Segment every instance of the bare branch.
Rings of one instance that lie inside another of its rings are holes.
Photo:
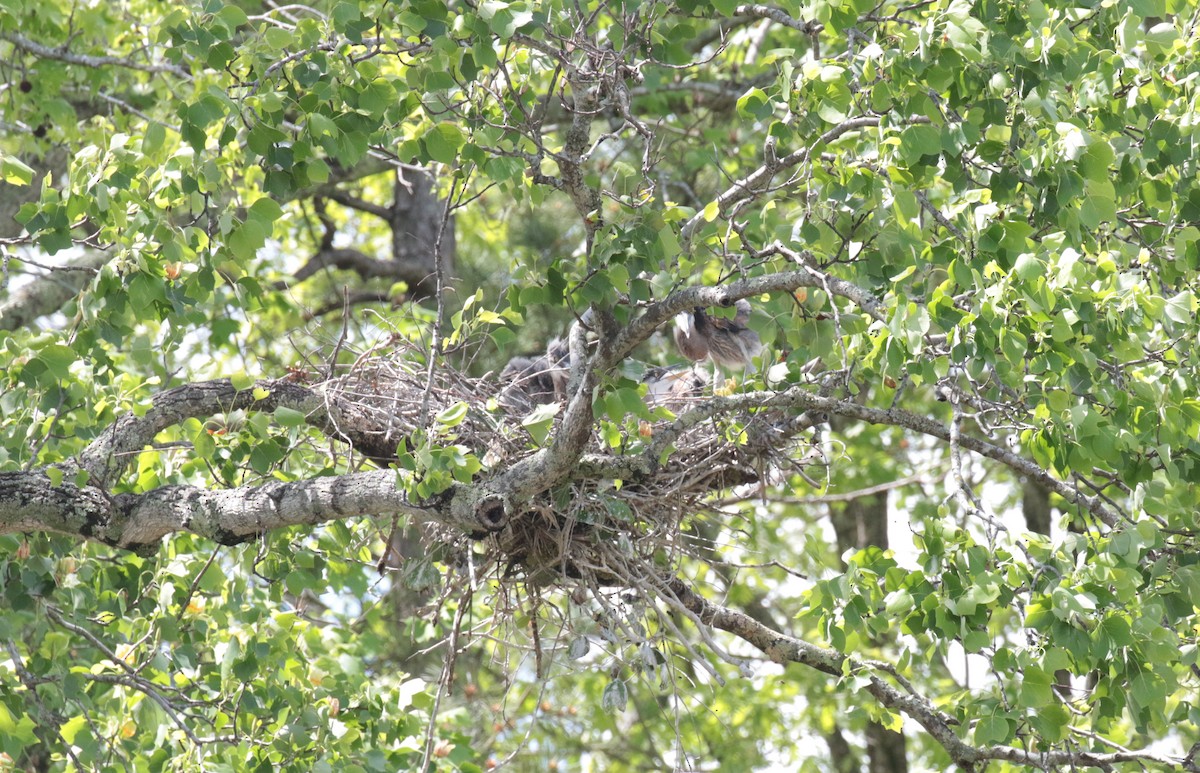
[[[824,29],[823,25],[814,21],[802,21],[794,18],[781,8],[759,4],[746,4],[735,7],[734,16],[741,16],[767,19],[805,34],[815,34]]]
[[[189,81],[193,76],[184,68],[169,64],[145,63],[117,57],[84,55],[71,53],[64,48],[52,48],[31,40],[15,32],[5,32],[0,38],[7,41],[19,49],[39,57],[92,68],[103,68],[112,66],[152,73],[167,73]]]
[[[812,393],[807,387],[798,386],[763,397],[763,393],[749,393],[725,397],[716,397],[678,418],[672,425],[656,434],[655,442],[646,458],[654,459],[684,430],[715,415],[746,412],[756,407],[789,407],[841,416],[874,424],[900,427],[950,442],[952,427],[927,417],[897,408],[885,409],[870,408],[848,400],[837,400]],[[1087,510],[1108,526],[1115,526],[1122,517],[1099,498],[1085,494],[1067,482],[1059,480],[1033,462],[1005,448],[970,435],[956,435],[955,440],[962,447],[998,462],[1050,489],[1069,502]]]

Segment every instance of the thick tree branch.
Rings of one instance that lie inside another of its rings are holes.
[[[151,408],[141,416],[131,413],[119,417],[82,451],[77,458],[78,466],[89,474],[89,482],[102,488],[109,486],[132,461],[133,454],[148,446],[159,433],[190,418],[207,418],[216,414],[249,409],[268,412],[280,407],[287,407],[304,413],[315,426],[328,429],[326,407],[322,397],[307,387],[284,380],[258,382],[251,389],[237,390],[227,378],[215,381],[192,383],[164,391],[154,398]],[[255,394],[256,389],[266,393],[260,400]]]
[[[360,516],[406,514],[450,524],[454,523],[436,510],[417,507],[408,502],[391,469],[291,482],[273,481],[260,486],[210,490],[189,486],[168,485],[145,493],[110,496],[94,486],[79,487],[66,479],[56,486],[45,471],[0,473],[0,534],[27,531],[48,531],[83,537],[126,549],[157,548],[158,541],[167,534],[184,530],[228,545],[249,541],[269,530]],[[461,524],[464,531],[473,531],[476,523]]]
[[[564,137],[563,149],[557,158],[561,174],[562,187],[569,196],[584,224],[588,237],[589,252],[594,233],[601,223],[600,207],[601,199],[599,192],[587,184],[583,164],[586,152],[591,140],[591,126],[600,104],[597,85],[573,78],[571,82],[574,100],[571,110],[572,122]]]
[[[380,431],[380,417],[354,415],[355,403],[340,399],[337,382],[309,387],[286,380],[261,382],[241,391],[226,380],[183,385],[159,394],[144,415],[127,414],[118,419],[80,453],[75,462],[61,466],[69,481],[77,469],[87,471],[89,487],[76,490],[78,501],[62,498],[63,486],[47,492],[48,478],[31,478],[22,484],[35,489],[27,492],[12,478],[7,502],[39,502],[39,507],[10,510],[7,519],[8,530],[39,528],[72,533],[122,546],[146,544],[173,530],[187,529],[228,541],[279,526],[378,512],[379,507],[341,509],[331,504],[314,504],[314,510],[281,515],[258,502],[287,494],[268,487],[209,493],[197,489],[169,488],[130,499],[109,500],[104,493],[138,453],[161,432],[190,418],[203,418],[239,410],[271,412],[283,406],[303,413],[308,423],[333,438],[348,442],[373,457],[390,458],[406,426],[402,423]],[[686,431],[718,414],[748,414],[763,408],[786,408],[900,427],[951,442],[951,429],[934,419],[895,408],[883,410],[816,394],[804,385],[769,394],[758,392],[710,399],[658,431],[647,452],[631,459],[592,454],[581,463],[590,442],[594,421],[592,403],[599,376],[614,366],[663,321],[691,305],[728,305],[734,299],[761,292],[815,285],[819,281],[808,272],[798,271],[756,277],[721,287],[687,287],[652,307],[625,329],[605,339],[585,366],[573,368],[572,390],[562,420],[549,446],[471,484],[457,484],[445,495],[442,519],[474,534],[481,524],[489,531],[499,530],[530,499],[576,473],[586,476],[652,477],[664,450]],[[1001,463],[1094,514],[1101,522],[1113,527],[1121,517],[1104,502],[1054,478],[1048,471],[1007,449],[974,436],[959,435],[959,446]],[[389,474],[385,509],[406,505]],[[855,298],[876,314],[882,314],[876,301],[866,296]],[[248,515],[245,521],[223,513],[225,508]],[[577,360],[584,351],[582,339],[574,344]],[[858,296],[862,291],[849,284],[844,294]]]
[[[406,282],[414,286],[429,278],[431,273],[432,257],[430,263],[375,259],[358,250],[345,248],[330,248],[317,251],[296,273],[292,281],[299,282],[309,278],[325,268],[336,268],[355,272],[364,279],[387,278]]]

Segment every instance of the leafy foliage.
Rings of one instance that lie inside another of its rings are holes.
[[[292,522],[246,543],[188,522],[157,548],[133,553],[43,532],[10,498],[1,504],[0,751],[17,767],[99,769],[137,762],[153,769],[483,769],[505,760],[529,770],[594,763],[615,771],[676,767],[854,769],[856,753],[826,763],[812,748],[884,729],[904,732],[910,765],[921,768],[1163,764],[1195,770],[1200,426],[1197,370],[1200,183],[1195,91],[1200,13],[1183,0],[1118,3],[826,0],[759,5],[329,0],[304,6],[228,2],[79,4],[10,0],[0,6],[0,254],[0,471],[13,483],[44,474],[54,491],[120,497],[349,478],[371,457],[307,405],[281,403],[265,378],[306,386],[370,370],[396,351],[432,391],[393,459],[408,524],[387,508]],[[564,460],[561,475],[522,497],[553,517],[587,494],[582,534],[640,569],[615,587],[592,586],[562,567],[530,567],[496,535],[507,565],[469,532],[416,518],[466,491],[513,479],[544,460]],[[639,323],[692,305],[696,286],[749,296],[766,350],[753,372],[676,411],[645,403],[646,368],[678,361],[668,338]],[[498,402],[448,388],[433,373],[481,375],[567,331],[587,310],[629,348],[582,382],[581,400],[542,407],[506,426]],[[684,518],[649,518],[636,499],[673,460],[695,474],[681,434],[700,425],[727,458],[758,460],[754,485],[722,478]],[[81,461],[127,417],[153,417],[163,389],[228,377],[245,405],[173,422],[117,461],[111,481]],[[895,522],[884,540],[839,542],[846,503],[881,494]],[[668,575],[745,618],[690,606]],[[814,649],[761,647],[754,624]],[[474,428],[491,421],[504,442],[473,446]]]

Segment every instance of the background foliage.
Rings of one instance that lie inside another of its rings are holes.
[[[817,386],[808,363],[835,375],[833,395],[876,414],[832,413],[808,442],[781,450],[762,486],[720,491],[682,526],[690,550],[656,558],[710,599],[777,631],[852,657],[833,674],[768,655],[644,593],[623,610],[641,631],[617,630],[561,577],[481,577],[472,596],[451,593],[468,540],[421,550],[416,530],[385,516],[273,531],[235,547],[181,533],[137,554],[48,532],[0,535],[1,618],[0,761],[34,769],[250,770],[545,769],[932,769],[1087,763],[1195,768],[1199,567],[1195,559],[1200,465],[1196,298],[1200,259],[1197,9],[1186,1],[822,0],[801,3],[319,2],[307,5],[0,0],[0,363],[0,470],[55,475],[122,414],[143,414],[163,388],[215,378],[317,380],[379,348],[411,341],[417,366],[483,374],[561,334],[591,304],[623,324],[678,289],[800,270],[808,286],[751,296],[766,352],[745,393]],[[364,462],[284,410],[187,419],[140,452],[108,492],[137,494],[180,483],[218,488],[346,474]],[[399,479],[416,502],[479,473],[488,460],[433,430],[410,447],[421,472]],[[614,368],[596,392],[598,435],[631,455],[642,406]],[[870,690],[875,659],[888,663],[886,679],[946,715],[967,753]],[[679,362],[666,336],[654,335],[634,352],[646,364]],[[719,419],[731,444],[741,443],[750,412]],[[1012,457],[975,455],[967,438],[985,440]]]

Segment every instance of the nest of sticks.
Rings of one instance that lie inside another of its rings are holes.
[[[539,585],[560,583],[569,578],[600,586],[625,583],[666,560],[670,566],[690,550],[682,534],[689,518],[708,511],[714,494],[737,487],[762,485],[774,459],[796,444],[796,437],[781,437],[778,411],[698,420],[681,430],[676,418],[704,405],[712,396],[712,388],[706,385],[690,394],[673,395],[670,404],[650,407],[649,418],[628,417],[618,431],[621,441],[613,448],[611,427],[606,434],[595,429],[577,474],[526,502],[509,518],[504,529],[487,537],[487,559],[503,577],[520,576]],[[512,385],[490,375],[475,379],[446,366],[428,368],[425,351],[400,341],[386,351],[367,352],[342,374],[319,384],[336,431],[361,455],[380,466],[395,466],[400,460],[396,450],[456,446],[480,459],[484,469],[475,477],[504,469],[539,451],[538,432],[530,432],[529,414],[512,410],[504,391]],[[648,453],[660,433],[670,431],[672,441],[646,474],[622,473],[620,478],[613,471],[647,469],[622,462]],[[466,537],[432,525],[426,534],[431,543],[466,545]],[[552,398],[536,408],[552,423],[548,437],[552,437],[559,421]]]

